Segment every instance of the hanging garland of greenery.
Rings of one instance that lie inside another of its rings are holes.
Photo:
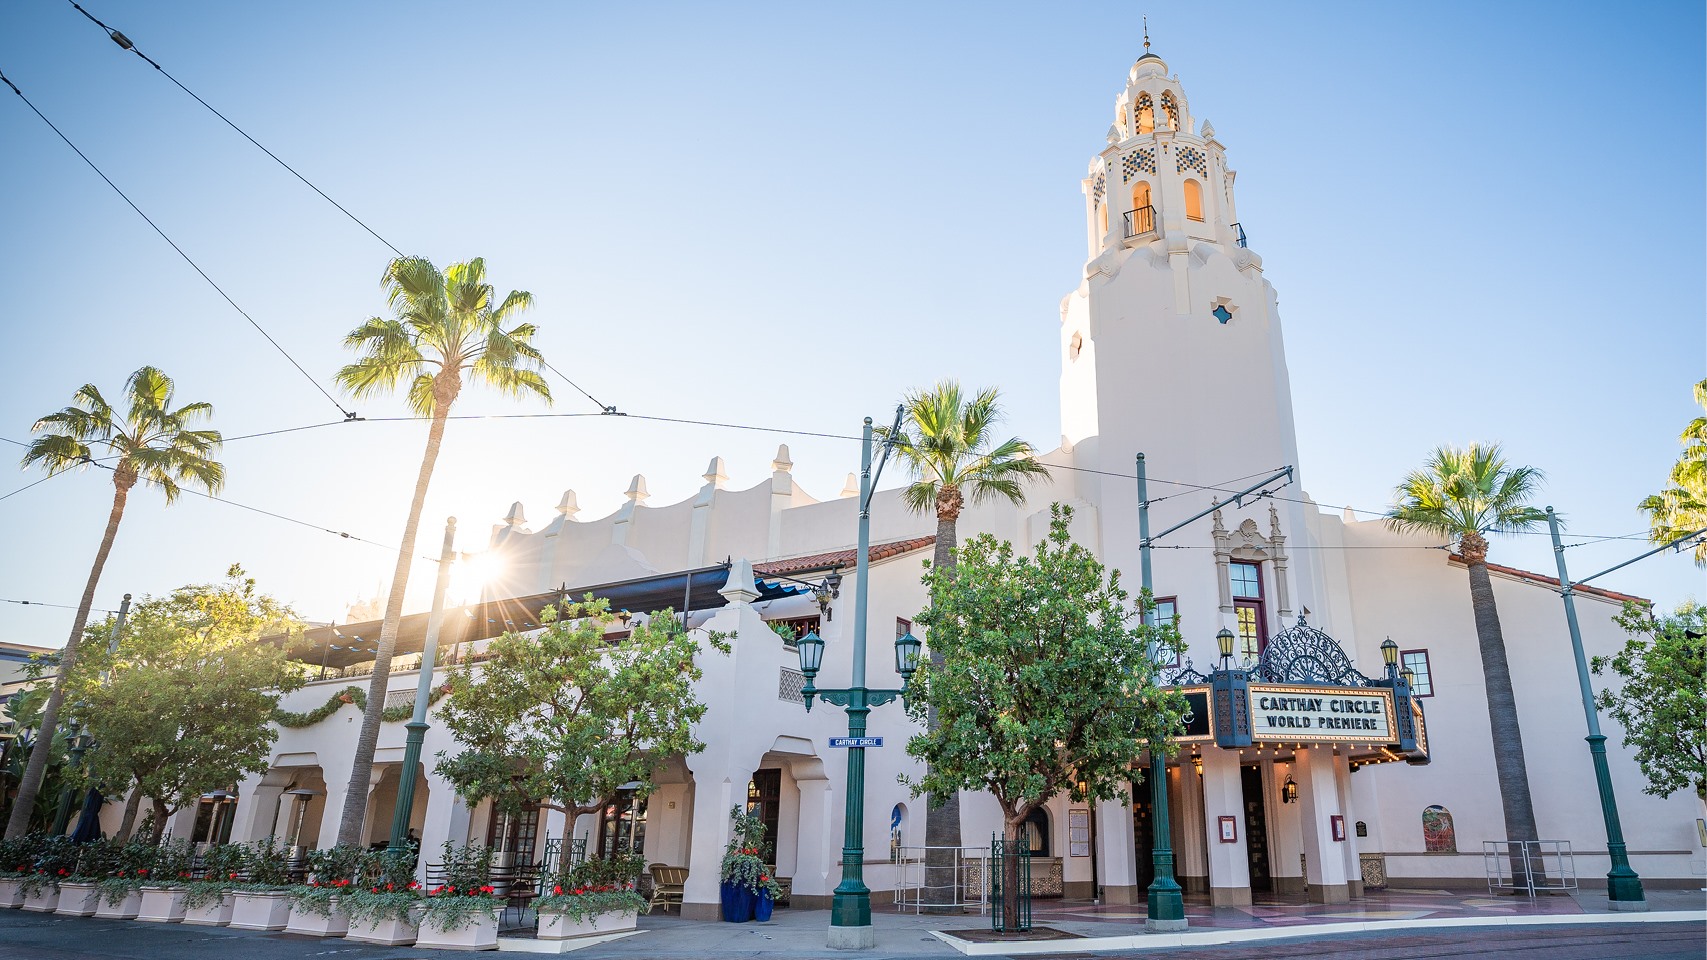
[[[353,704],[359,709],[366,710],[366,692],[357,686],[348,686],[340,691],[334,692],[324,704],[312,710],[303,712],[292,712],[274,709],[272,721],[285,728],[302,728],[314,725],[330,717],[346,704]],[[383,722],[395,722],[411,719],[415,704],[411,701],[385,709],[380,715]],[[428,701],[429,706],[437,703],[447,692],[443,685],[430,690]]]

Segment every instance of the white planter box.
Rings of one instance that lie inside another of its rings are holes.
[[[186,912],[184,901],[185,892],[181,888],[159,887],[143,887],[141,894],[141,904],[136,918],[140,921],[168,923],[184,921]]]
[[[60,915],[87,917],[94,915],[98,907],[99,891],[95,884],[80,882],[65,882],[60,884],[58,904],[54,912]]]
[[[21,880],[12,878],[2,878],[0,882],[0,908],[17,908],[23,905],[23,896]]]
[[[633,930],[637,928],[637,913],[633,911],[610,911],[571,920],[566,914],[540,911],[537,940],[560,940]]]
[[[350,926],[349,917],[338,906],[337,897],[330,901],[331,907],[329,916],[323,916],[305,910],[298,906],[292,906],[286,933],[322,937],[344,937]]]
[[[260,931],[283,931],[288,924],[291,912],[290,902],[283,891],[267,891],[263,892],[235,892],[229,926],[233,929]]]
[[[389,919],[377,921],[369,921],[364,919],[350,918],[347,932],[343,936],[353,941],[379,945],[394,946],[413,944],[417,941],[419,912],[412,912],[410,918],[405,920]]]
[[[192,925],[225,926],[229,924],[234,911],[234,895],[227,891],[218,901],[199,907],[186,907],[182,922]]]
[[[477,917],[469,924],[457,930],[446,930],[433,926],[431,913],[423,917],[415,943],[416,947],[439,949],[476,951],[497,949],[498,920],[503,907],[492,908],[484,917]]]
[[[142,892],[138,889],[130,892],[116,904],[109,904],[105,898],[100,898],[95,915],[97,918],[127,920],[136,918],[140,912],[142,897]]]
[[[55,912],[59,897],[58,887],[50,885],[39,889],[24,896],[22,908],[27,911],[50,913]]]

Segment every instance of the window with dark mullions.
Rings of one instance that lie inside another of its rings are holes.
[[[1177,628],[1179,620],[1176,597],[1169,596],[1156,598],[1153,614],[1154,623],[1158,625],[1171,625]],[[1183,664],[1184,650],[1177,651],[1171,662],[1171,666],[1178,667]]]
[[[1230,591],[1234,599],[1238,640],[1238,657],[1247,661],[1257,659],[1268,642],[1267,627],[1260,564],[1246,561],[1231,561],[1229,567]]]
[[[1427,649],[1401,651],[1401,669],[1408,668],[1413,672],[1412,693],[1418,697],[1429,697],[1433,696],[1432,679]]]

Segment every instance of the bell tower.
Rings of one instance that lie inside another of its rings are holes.
[[[1062,436],[1076,466],[1099,473],[1078,473],[1079,491],[1099,504],[1105,555],[1121,569],[1137,570],[1136,498],[1131,480],[1136,453],[1145,452],[1151,478],[1216,485],[1298,463],[1289,383],[1276,295],[1238,217],[1226,149],[1210,123],[1195,114],[1182,84],[1146,42],[1146,52],[1133,63],[1115,100],[1104,146],[1091,160],[1083,182],[1087,253],[1080,284],[1060,303]],[[1150,528],[1158,532],[1208,505],[1208,495],[1152,481],[1151,498],[1188,493],[1153,505]],[[1156,584],[1160,594],[1181,593],[1181,612],[1201,614],[1186,621],[1194,634],[1213,622],[1214,571],[1205,549],[1177,551],[1178,565],[1192,566],[1186,555],[1203,553],[1202,605],[1190,612],[1186,585]],[[1167,541],[1207,547],[1210,530],[1190,527]],[[1304,525],[1300,505],[1281,503],[1281,525],[1295,532]],[[1247,514],[1267,522],[1266,507],[1228,512],[1231,524]]]

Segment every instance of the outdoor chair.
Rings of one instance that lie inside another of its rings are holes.
[[[688,872],[688,868],[684,867],[669,866],[659,863],[652,863],[648,869],[653,881],[653,892],[649,905],[666,909],[671,905],[675,905],[679,911],[683,900]]]

